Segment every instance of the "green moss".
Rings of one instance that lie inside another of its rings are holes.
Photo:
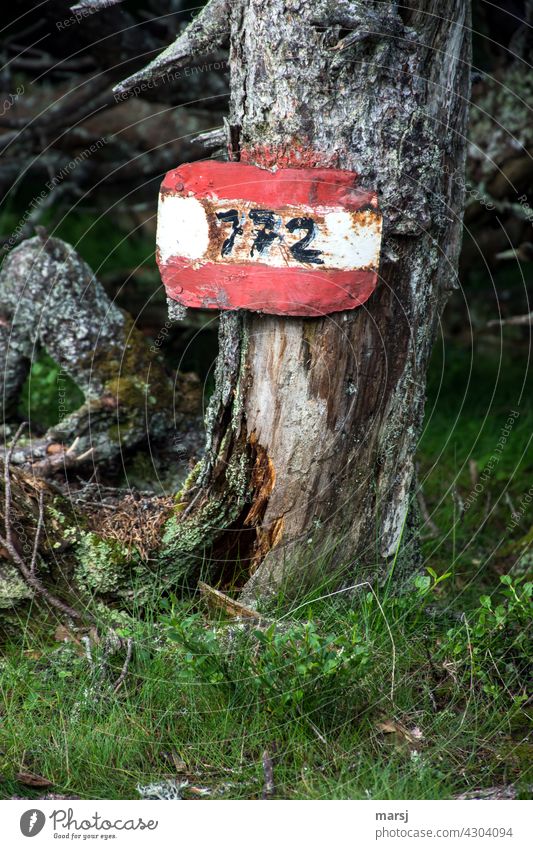
[[[187,476],[184,481],[180,489],[175,493],[174,498],[177,506],[176,508],[178,512],[185,509],[186,504],[181,503],[183,498],[186,494],[194,485],[198,479],[202,468],[202,461],[199,461]]]
[[[23,419],[38,423],[41,427],[47,428],[59,422],[59,403],[64,404],[63,416],[70,414],[83,403],[83,394],[71,378],[60,370],[60,366],[43,350],[32,363],[31,369],[21,390],[18,412]]]

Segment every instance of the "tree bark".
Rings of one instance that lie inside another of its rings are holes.
[[[395,3],[322,2],[310,4],[299,0],[250,0],[232,7],[230,54],[231,78],[230,133],[232,158],[261,166],[326,166],[357,171],[361,188],[377,191],[385,222],[379,286],[362,308],[317,319],[281,318],[247,313],[222,316],[216,393],[209,408],[207,453],[195,486],[183,497],[189,514],[203,510],[205,522],[213,497],[230,499],[224,511],[215,512],[216,537],[223,518],[229,524],[222,577],[245,585],[245,598],[276,591],[284,581],[300,583],[312,578],[313,561],[330,553],[329,566],[351,563],[352,575],[367,567],[384,574],[397,559],[400,546],[407,548],[405,568],[414,568],[412,517],[415,451],[422,423],[428,362],[440,314],[456,281],[462,222],[464,164],[470,65],[469,4],[465,0],[427,1],[399,11]],[[227,570],[227,559],[239,561],[239,572]],[[220,554],[225,546],[220,538],[214,552]]]

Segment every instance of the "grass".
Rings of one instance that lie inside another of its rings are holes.
[[[36,797],[43,789],[30,790],[16,781],[16,772],[35,772],[53,781],[55,791],[84,798],[137,798],[137,786],[178,776],[195,788],[207,788],[214,797],[259,798],[263,787],[262,756],[266,749],[273,758],[276,792],[282,798],[447,798],[474,787],[515,783],[524,796],[531,778],[523,769],[532,755],[524,734],[528,716],[523,699],[523,661],[520,650],[510,651],[512,623],[507,622],[500,634],[489,627],[472,637],[472,647],[481,651],[473,666],[465,627],[444,610],[441,616],[427,616],[431,593],[418,588],[403,597],[381,596],[381,610],[372,594],[363,589],[355,595],[313,601],[282,621],[292,623],[277,635],[262,632],[263,646],[253,633],[240,631],[227,623],[210,621],[177,600],[164,603],[150,621],[139,619],[124,632],[134,636],[136,649],[124,687],[114,694],[112,684],[122,667],[122,655],[100,680],[101,648],[93,647],[93,670],[79,644],[35,640],[29,631],[4,659],[1,691],[3,796]],[[333,656],[339,665],[332,671],[327,665]],[[277,621],[282,617],[279,609],[268,612]],[[228,628],[232,629],[231,649],[226,643]],[[309,630],[311,616],[317,628]]]
[[[134,639],[134,654],[123,686],[116,694],[112,688],[124,661],[123,651],[102,666],[102,647],[94,646],[92,667],[81,643],[60,641],[51,624],[38,628],[25,619],[4,649],[0,690],[0,797],[37,798],[45,790],[23,784],[16,773],[31,771],[52,781],[54,792],[86,798],[138,798],[137,786],[174,778],[190,784],[182,793],[193,798],[204,787],[212,798],[258,798],[263,793],[263,752],[272,758],[277,797],[293,799],[346,798],[397,799],[450,798],[473,789],[513,784],[520,798],[531,794],[532,747],[527,734],[532,724],[526,691],[531,604],[526,577],[531,516],[520,508],[531,483],[531,461],[527,451],[533,426],[532,391],[522,385],[528,362],[477,350],[471,358],[461,346],[448,343],[444,354],[437,349],[431,369],[426,424],[419,451],[419,471],[425,499],[439,532],[423,540],[425,572],[400,596],[389,586],[369,593],[367,587],[326,598],[280,599],[265,613],[279,628],[255,634],[213,619],[193,600],[159,599],[124,626],[123,636]],[[490,464],[511,410],[520,411],[479,493],[465,512],[464,506]],[[511,512],[520,513],[516,526],[510,526]],[[336,584],[324,580],[323,596]]]

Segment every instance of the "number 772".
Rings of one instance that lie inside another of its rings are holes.
[[[250,247],[249,255],[253,257],[257,254],[262,255],[266,254],[272,244],[276,239],[283,241],[284,237],[281,231],[283,227],[291,234],[301,230],[306,234],[296,242],[289,246],[288,250],[296,261],[306,264],[324,264],[320,257],[323,251],[310,249],[309,245],[315,237],[317,232],[317,226],[312,218],[304,216],[292,218],[283,224],[282,219],[271,210],[254,208],[249,211],[248,216],[254,226],[253,234],[254,238]],[[245,236],[245,215],[236,209],[232,209],[225,211],[217,212],[216,216],[219,221],[231,224],[231,231],[229,235],[223,242],[221,249],[221,255],[225,257],[232,255],[237,237]]]

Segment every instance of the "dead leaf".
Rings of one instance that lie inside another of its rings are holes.
[[[377,729],[382,732],[388,734],[395,734],[398,741],[403,740],[412,745],[417,741],[423,739],[423,735],[419,728],[416,728],[410,731],[400,722],[393,720],[386,720],[381,722],[377,723]]]
[[[62,625],[58,625],[54,634],[54,639],[58,642],[73,642],[79,645],[81,644],[80,641],[69,629]]]
[[[64,451],[64,447],[62,444],[58,443],[52,443],[47,446],[46,451],[47,454],[51,454],[53,455],[58,454]]]
[[[54,782],[40,775],[29,772],[25,772],[21,771],[21,772],[16,773],[16,780],[25,785],[32,787],[48,787],[53,786]]]

